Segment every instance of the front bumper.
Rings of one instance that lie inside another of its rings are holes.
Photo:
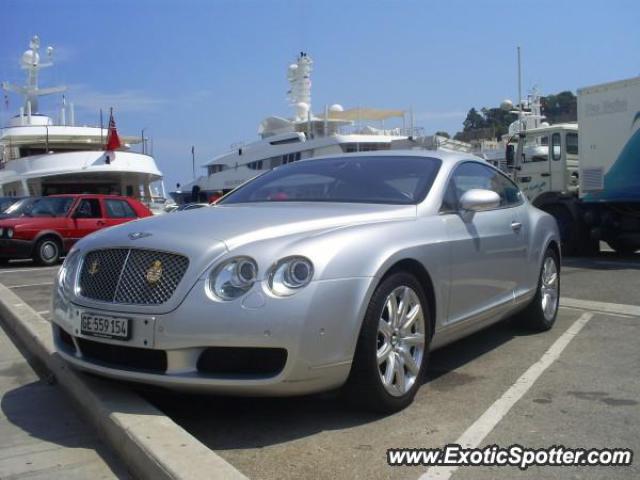
[[[187,391],[206,391],[228,394],[263,395],[297,395],[336,388],[346,382],[373,278],[350,278],[314,282],[290,298],[277,298],[270,295],[263,283],[258,282],[248,294],[232,302],[213,301],[206,294],[203,280],[198,281],[181,304],[172,312],[156,315],[129,314],[77,305],[69,301],[59,289],[54,292],[53,311],[54,337],[57,349],[64,358],[77,368],[108,377]],[[113,340],[84,336],[80,330],[80,319],[83,312],[130,318],[132,327],[131,338],[127,341]]]
[[[33,246],[33,242],[29,240],[14,239],[0,238],[0,258],[16,259],[21,258],[27,258],[31,256]]]

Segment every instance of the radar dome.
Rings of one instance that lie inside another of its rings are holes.
[[[337,112],[343,112],[344,110],[343,106],[339,104],[334,104],[329,107],[329,111],[332,112],[336,113]]]
[[[21,59],[21,63],[26,66],[28,65],[32,65],[40,63],[39,62],[39,54],[33,50],[29,49],[24,52]]]
[[[298,65],[296,64],[290,64],[288,68],[289,68],[290,71],[294,71],[298,69]]]
[[[539,125],[542,127],[548,127],[550,126],[549,122],[543,122]]]
[[[513,103],[510,99],[506,99],[501,102],[500,107],[503,110],[509,111],[513,109]]]

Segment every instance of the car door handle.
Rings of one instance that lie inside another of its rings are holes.
[[[550,175],[550,173],[544,172],[546,173],[541,173],[541,176],[544,177],[549,177]]]
[[[522,224],[519,222],[515,222],[515,221],[511,223],[511,229],[517,232],[521,230]]]

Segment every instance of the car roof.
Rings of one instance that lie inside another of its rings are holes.
[[[49,195],[46,197],[63,198],[68,197],[72,198],[87,197],[95,198],[114,199],[130,199],[130,197],[114,194],[93,194],[88,193],[84,194],[59,194]]]
[[[442,150],[428,150],[423,149],[419,150],[385,150],[331,154],[303,159],[292,164],[303,162],[313,161],[325,159],[340,158],[373,157],[419,157],[440,159],[444,163],[454,164],[463,161],[473,160],[489,164],[485,159],[471,153],[465,153]]]

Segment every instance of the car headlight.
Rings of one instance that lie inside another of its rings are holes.
[[[61,267],[58,272],[58,286],[68,293],[73,291],[75,274],[80,256],[78,250],[69,253],[66,257]]]
[[[6,231],[6,235],[8,238],[12,238],[14,233],[14,230],[11,228],[7,228]]]
[[[268,278],[268,284],[271,291],[278,296],[289,296],[309,284],[313,276],[314,271],[313,264],[307,258],[299,256],[293,256],[284,258],[277,262],[270,271]]]
[[[209,289],[213,295],[222,300],[228,301],[233,300],[243,295],[248,292],[255,282],[258,271],[257,263],[250,257],[235,257],[225,262],[212,271],[209,278]]]

